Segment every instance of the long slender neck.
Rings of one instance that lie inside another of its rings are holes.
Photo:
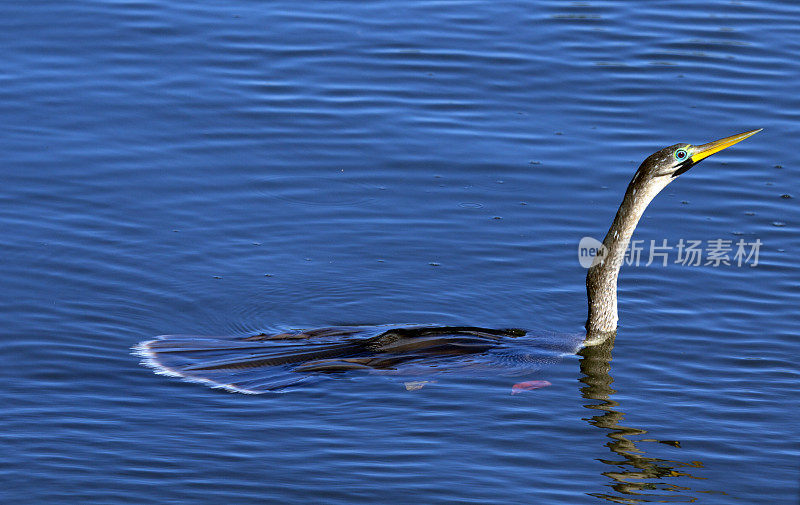
[[[661,189],[643,184],[639,180],[641,176],[637,173],[630,183],[617,213],[603,242],[605,257],[598,256],[588,271],[586,279],[588,302],[588,317],[586,327],[588,337],[616,331],[618,319],[617,302],[617,283],[620,269],[623,263],[628,245],[636,227],[647,206]]]

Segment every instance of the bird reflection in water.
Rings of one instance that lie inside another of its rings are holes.
[[[722,491],[691,490],[692,480],[705,480],[692,474],[691,469],[704,468],[700,461],[684,462],[650,457],[637,445],[646,442],[663,444],[677,449],[681,447],[680,442],[639,437],[647,434],[647,430],[619,425],[626,415],[618,409],[619,403],[611,398],[617,392],[612,387],[613,380],[610,371],[615,334],[611,334],[602,343],[584,348],[577,353],[581,356],[580,367],[583,376],[580,380],[583,384],[581,391],[583,398],[592,401],[584,406],[598,413],[586,419],[591,425],[606,431],[606,435],[610,440],[606,445],[614,455],[614,459],[598,459],[603,463],[614,468],[602,473],[612,481],[609,486],[614,492],[595,492],[587,494],[615,503],[626,504],[651,503],[694,503],[697,499],[692,493],[715,494],[726,494]]]

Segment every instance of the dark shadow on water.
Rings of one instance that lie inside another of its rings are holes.
[[[702,462],[694,461],[689,463],[650,457],[642,447],[646,443],[664,444],[679,450],[681,442],[639,437],[647,434],[648,430],[620,425],[626,415],[619,408],[619,403],[611,398],[617,392],[612,387],[614,380],[610,373],[615,336],[611,335],[604,343],[584,348],[578,353],[581,357],[580,368],[583,376],[580,380],[584,385],[581,389],[582,397],[592,401],[584,406],[598,413],[585,419],[592,425],[605,431],[609,441],[605,444],[612,453],[611,459],[598,459],[611,468],[601,473],[610,479],[610,491],[586,493],[591,496],[622,504],[655,503],[695,503],[699,498],[692,496],[691,481],[704,478],[692,475],[690,468],[703,468]],[[709,491],[693,491],[697,493],[709,493]],[[726,494],[723,492],[712,492],[716,494]]]

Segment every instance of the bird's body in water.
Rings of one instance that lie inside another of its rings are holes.
[[[491,369],[520,375],[537,368],[549,355],[576,352],[581,345],[590,345],[614,334],[617,327],[617,280],[629,241],[645,209],[655,196],[677,177],[705,158],[760,131],[754,130],[702,145],[676,144],[657,151],[643,162],[632,179],[599,253],[586,274],[588,309],[585,335],[557,340],[531,336],[519,329],[490,329],[466,326],[406,325],[334,327],[305,330],[277,331],[239,337],[207,337],[167,335],[138,344],[134,351],[143,358],[143,363],[160,373],[243,393],[260,393],[285,387],[317,374],[358,370],[391,373],[406,370],[416,365],[425,370],[445,370],[469,368]]]

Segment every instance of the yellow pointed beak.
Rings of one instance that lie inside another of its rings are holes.
[[[706,158],[751,136],[763,130],[761,129],[756,129],[746,132],[728,137],[712,142],[698,146],[695,146],[691,160],[694,164]]]

